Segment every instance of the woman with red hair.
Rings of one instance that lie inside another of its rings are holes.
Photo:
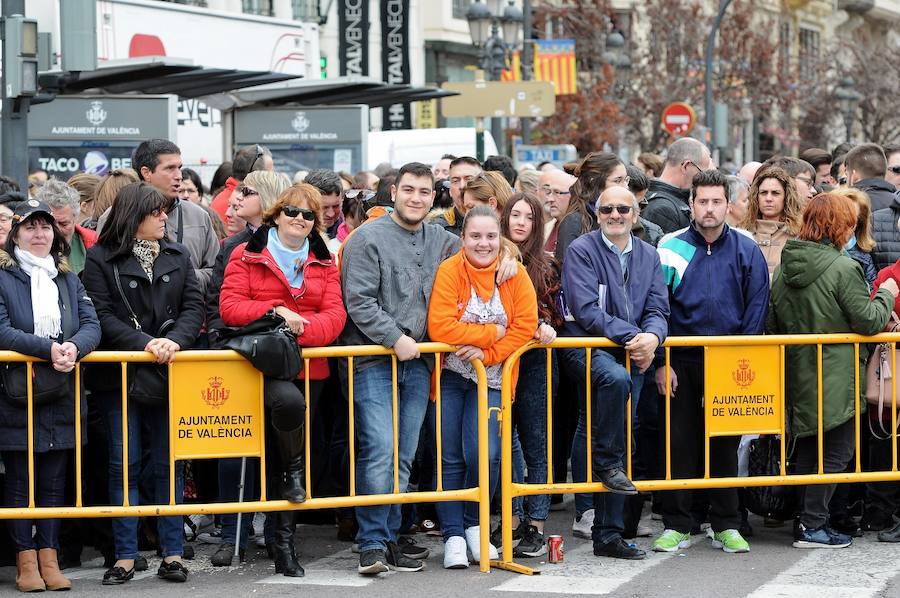
[[[805,208],[798,238],[786,242],[781,257],[781,263],[773,278],[766,329],[768,333],[788,334],[854,333],[868,336],[880,332],[888,320],[898,293],[897,283],[891,278],[883,282],[871,300],[861,266],[842,250],[854,233],[857,223],[856,208],[841,195],[826,193],[814,197]],[[865,381],[865,351],[856,359],[852,343],[823,346],[821,371],[822,387],[823,461],[824,473],[842,472],[854,455],[855,437],[854,415],[862,399],[856,389],[854,368],[858,371],[860,380]],[[817,472],[818,394],[818,362],[816,345],[800,345],[786,347],[785,384],[791,431],[796,443],[796,474]],[[851,537],[835,531],[828,526],[829,502],[836,488],[834,484],[806,486],[803,493],[799,535],[793,545],[798,548],[842,548],[850,545]]]

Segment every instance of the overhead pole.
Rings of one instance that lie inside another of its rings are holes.
[[[716,138],[715,133],[714,101],[713,96],[713,61],[717,35],[726,11],[733,0],[720,0],[718,12],[712,26],[707,40],[705,58],[705,77],[704,81],[705,93],[705,100],[704,104],[705,114],[705,123],[710,139],[710,145],[713,145]]]
[[[2,88],[2,114],[0,114],[0,174],[14,179],[23,189],[27,189],[28,159],[27,119],[30,101],[27,96],[8,97],[10,75],[18,64],[12,48],[8,48],[9,38],[4,34],[2,42],[3,51],[2,62],[2,77],[0,81]],[[4,23],[8,17],[25,14],[25,0],[2,0],[1,12]]]

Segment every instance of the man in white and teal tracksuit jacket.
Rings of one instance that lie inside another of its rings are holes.
[[[754,240],[731,229],[723,222],[720,236],[708,241],[693,223],[687,230],[662,244],[659,251],[664,280],[669,292],[670,309],[669,336],[682,336],[759,334],[763,332],[768,304],[769,276],[765,259]],[[672,385],[670,435],[672,479],[704,476],[704,368],[702,348],[684,348],[671,350]],[[691,514],[692,494],[690,490],[663,492],[663,519],[666,532],[654,544],[654,550],[663,551],[688,546],[693,522]],[[709,520],[716,537],[713,545],[722,546],[729,552],[745,552],[747,544],[739,538],[740,550],[730,550],[726,538],[720,538],[719,533],[739,535],[740,520],[737,489],[709,490]],[[710,440],[710,477],[736,476],[738,437],[718,437]],[[657,382],[662,393],[665,386],[665,367],[658,361]],[[661,400],[660,421],[665,421],[665,401]],[[665,425],[660,425],[661,436],[665,436]],[[704,229],[709,237],[712,229]],[[705,178],[716,179],[715,174]]]

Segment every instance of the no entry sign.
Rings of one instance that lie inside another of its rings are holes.
[[[663,110],[662,117],[662,127],[674,136],[683,136],[689,133],[693,128],[696,122],[696,114],[691,106],[682,102],[674,102],[669,105]]]

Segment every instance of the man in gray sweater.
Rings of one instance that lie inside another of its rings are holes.
[[[426,341],[428,301],[438,264],[459,249],[459,238],[436,224],[424,222],[434,200],[433,179],[430,167],[418,162],[402,166],[392,189],[394,212],[362,225],[347,241],[343,250],[341,267],[343,295],[348,317],[340,344],[351,345],[375,344],[395,349],[398,361],[397,368],[399,491],[405,491],[429,397],[433,358],[420,356],[416,343]],[[360,495],[393,493],[392,370],[390,357],[356,357],[354,361],[354,402],[358,456],[356,462],[357,491]],[[417,571],[425,567],[419,559],[427,557],[427,551],[405,554],[396,545],[401,520],[400,505],[380,505],[356,508],[359,531],[357,537],[360,551],[359,574],[372,575],[389,570]]]

